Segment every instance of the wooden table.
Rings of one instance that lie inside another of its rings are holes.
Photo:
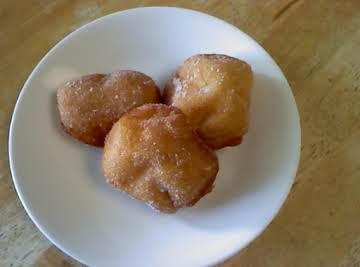
[[[198,1],[117,1],[29,0],[25,1],[1,0],[0,5],[0,266],[81,266],[50,244],[36,228],[25,213],[14,190],[8,164],[7,144],[9,123],[15,102],[23,83],[35,65],[50,48],[71,31],[96,18],[112,12],[137,6],[160,5],[172,5],[196,9],[221,18],[237,26],[257,40],[273,57],[283,70],[293,90],[301,116],[302,132],[301,162],[295,183],[285,205],[272,223],[258,239],[221,266],[277,266],[323,266],[360,267],[360,0],[282,0],[260,1],[250,0],[226,1],[220,0]]]

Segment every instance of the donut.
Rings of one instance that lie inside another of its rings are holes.
[[[133,197],[146,203],[156,210],[167,213],[174,213],[180,208],[193,205],[213,188],[213,184],[219,168],[216,155],[198,136],[189,123],[187,118],[182,111],[175,107],[162,104],[145,104],[126,113],[116,122],[107,136],[102,157],[102,172],[109,184]]]
[[[251,86],[252,87],[253,82],[253,76],[251,68],[247,63],[236,58],[224,55],[216,54],[199,54],[191,57],[184,61],[166,83],[164,88],[163,103],[175,106],[182,110],[188,117],[192,126],[207,145],[214,149],[218,149],[228,146],[239,145],[248,129]]]
[[[68,134],[84,143],[101,147],[104,143],[105,137],[113,125],[123,114],[131,109],[147,103],[158,103],[160,100],[160,92],[154,81],[149,77],[141,72],[125,70],[104,74],[91,74],[69,81],[58,88],[57,93],[57,102],[61,123],[64,129]]]

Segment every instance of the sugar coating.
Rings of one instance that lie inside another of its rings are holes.
[[[103,146],[105,136],[111,128],[114,123],[126,112],[131,109],[146,103],[156,103],[160,101],[160,95],[159,90],[152,79],[139,71],[118,71],[108,74],[91,74],[68,82],[58,88],[57,95],[57,100],[61,121],[66,132],[85,143],[97,146]]]
[[[175,106],[181,109],[188,117],[192,126],[203,139],[207,145],[215,149],[240,144],[247,131],[248,127],[250,100],[250,93],[253,81],[253,77],[251,69],[247,63],[236,58],[224,55],[212,54],[194,55],[183,62],[176,70],[172,76],[167,82],[164,89],[164,103]]]
[[[193,131],[185,115],[177,108],[159,104],[147,104],[134,109],[122,116],[112,129],[106,139],[102,161],[102,167],[104,175],[109,183],[132,196],[144,201],[154,208],[164,212],[174,212],[182,207],[194,205],[203,195],[211,191],[214,180],[218,171],[218,163],[216,155],[202,141]]]

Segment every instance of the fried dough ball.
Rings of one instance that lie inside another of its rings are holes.
[[[208,148],[192,129],[185,115],[175,107],[159,104],[147,104],[134,109],[123,115],[113,127],[106,138],[102,160],[102,169],[108,183],[134,197],[145,202],[152,207],[162,212],[171,213],[175,212],[180,208],[194,205],[199,199],[212,190],[213,184],[218,171],[218,159],[212,150]]]
[[[218,149],[227,146],[233,146],[241,143],[242,139],[248,128],[248,117],[250,101],[250,91],[253,81],[253,76],[250,66],[245,62],[238,59],[224,55],[212,54],[194,55],[188,59],[179,67],[166,84],[164,90],[164,103],[178,107],[189,117],[190,122],[193,127],[203,139],[211,148]]]
[[[65,131],[75,138],[87,144],[98,146],[103,146],[105,137],[110,130],[112,126],[124,113],[133,108],[146,103],[157,103],[160,99],[160,95],[159,90],[153,80],[145,74],[135,71],[128,71],[127,70],[114,72],[109,74],[93,74],[84,76],[66,83],[57,89],[57,101],[62,125]]]

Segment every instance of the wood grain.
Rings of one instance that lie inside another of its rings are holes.
[[[243,250],[219,266],[244,266],[248,267],[279,266],[321,266],[360,267],[360,0],[274,0],[268,1],[250,0],[226,1],[220,0],[198,1],[116,1],[31,0],[19,2],[11,0],[1,0],[0,5],[0,198],[0,266],[82,266],[50,244],[39,232],[26,215],[14,191],[8,164],[7,139],[12,110],[21,86],[33,68],[45,53],[63,37],[83,24],[103,15],[128,8],[140,6],[161,5],[179,6],[199,10],[221,18],[235,25],[253,37],[273,56],[284,72],[293,90],[301,117],[302,133],[301,162],[296,181],[285,204],[276,218],[260,237]]]

